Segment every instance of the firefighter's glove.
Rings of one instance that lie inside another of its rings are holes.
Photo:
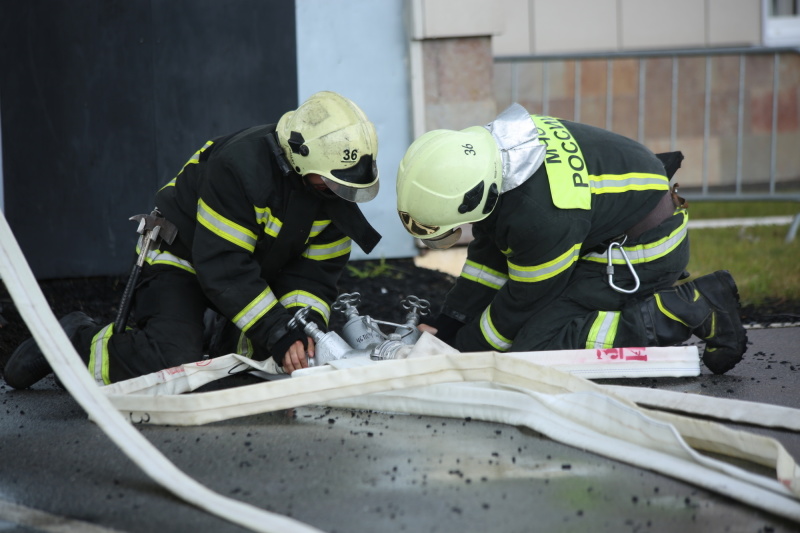
[[[441,340],[454,347],[457,332],[466,324],[454,318],[444,314],[440,314],[430,325],[437,329],[436,337]]]
[[[284,357],[290,346],[297,341],[301,341],[306,350],[308,346],[308,338],[305,332],[298,329],[282,326],[280,333],[283,333],[273,344],[270,350],[272,357],[279,366],[283,365]]]

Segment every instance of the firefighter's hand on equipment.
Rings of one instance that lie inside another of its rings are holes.
[[[435,336],[438,331],[437,328],[435,328],[427,324],[418,324],[418,329],[423,332],[427,332]]]
[[[315,348],[313,339],[309,337],[307,340],[308,348],[306,349],[301,341],[294,342],[285,353],[283,361],[283,367],[286,372],[290,374],[294,371],[299,369],[308,367],[308,358],[315,356]]]

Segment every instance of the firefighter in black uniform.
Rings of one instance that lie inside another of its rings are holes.
[[[313,340],[287,324],[299,307],[310,307],[309,317],[324,329],[330,316],[330,305],[337,295],[337,281],[348,260],[353,240],[368,254],[380,239],[354,202],[370,201],[378,193],[377,140],[374,126],[358,106],[337,93],[317,92],[294,111],[286,112],[276,124],[257,126],[209,141],[189,159],[177,176],[156,193],[157,212],[177,228],[177,238],[149,250],[133,300],[132,327],[125,329],[99,324],[81,312],[70,313],[60,322],[99,385],[111,383],[202,359],[211,350],[216,354],[236,352],[263,360],[271,356],[278,367],[289,373],[306,366],[314,353]],[[27,388],[52,371],[32,338],[16,349],[5,368],[5,379],[13,388]],[[227,320],[228,327],[218,328],[213,346],[208,345],[208,308]]]
[[[421,326],[463,351],[519,351],[653,346],[666,346],[684,342],[694,334],[706,341],[702,362],[714,373],[724,373],[740,362],[748,341],[739,316],[738,291],[731,275],[724,270],[677,285],[685,277],[689,256],[686,204],[668,184],[683,157],[679,152],[656,155],[637,142],[597,127],[531,114],[515,103],[489,124],[459,131],[435,130],[422,135],[408,148],[397,175],[397,209],[406,230],[432,248],[447,248],[459,240],[463,224],[472,223],[473,237],[462,273],[445,300],[441,313],[431,324]]]

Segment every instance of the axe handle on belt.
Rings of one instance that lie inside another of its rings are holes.
[[[120,333],[125,331],[133,298],[133,293],[137,284],[149,251],[162,240],[172,244],[177,233],[177,228],[160,214],[157,209],[149,215],[136,215],[128,219],[140,222],[137,231],[142,236],[139,254],[126,284],[114,324],[113,333]]]

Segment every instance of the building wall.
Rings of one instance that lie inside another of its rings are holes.
[[[731,185],[737,177],[737,164],[746,180],[765,183],[771,172],[774,61],[771,53],[748,55],[741,61],[737,53],[707,58],[702,52],[673,59],[669,56],[645,59],[618,55],[639,52],[757,47],[763,46],[764,6],[760,0],[571,0],[562,3],[549,0],[499,0],[488,12],[480,2],[467,3],[456,0],[417,0],[412,3],[421,15],[413,45],[423,50],[421,67],[425,90],[415,134],[439,127],[460,128],[489,121],[514,99],[530,110],[597,125],[641,141],[655,151],[679,149],[688,157],[681,173],[681,185]],[[779,180],[800,180],[800,154],[792,148],[800,139],[800,53],[781,53],[778,73],[775,174]],[[490,73],[480,65],[488,57],[531,57],[512,73],[509,62],[495,62]],[[741,150],[738,142],[740,70],[743,77]],[[558,59],[558,55],[584,55],[584,61]],[[462,21],[464,11],[473,15],[468,23]],[[709,113],[706,117],[707,82]],[[436,24],[427,20],[436,15]],[[485,93],[491,83],[491,96]]]
[[[676,0],[670,3],[659,0],[571,0],[567,2],[555,2],[551,0],[500,0],[493,2],[478,0],[410,0],[411,47],[419,50],[416,66],[412,52],[412,75],[421,79],[416,101],[415,136],[435,128],[460,128],[490,120],[498,110],[498,97],[508,87],[494,86],[495,73],[485,65],[491,57],[575,53],[594,53],[652,49],[755,45],[761,42],[761,3],[757,0]],[[569,68],[562,65],[554,67],[562,71],[564,78],[551,87],[551,92],[567,99]],[[602,70],[602,65],[592,67],[583,83],[591,87],[603,81],[592,74]],[[630,65],[621,65],[622,72],[631,72]],[[560,110],[562,102],[554,102],[555,108]]]
[[[497,110],[492,89],[493,68],[492,37],[503,32],[504,13],[496,3],[479,0],[410,0],[408,19],[410,27],[411,65],[412,79],[417,83],[412,100],[414,108],[414,138],[434,128],[459,129],[490,120],[496,115]]]
[[[761,45],[761,4],[759,0],[675,0],[668,2],[657,0],[571,0],[567,2],[554,2],[550,0],[500,0],[498,4],[503,19],[507,22],[493,40],[494,55],[523,55],[586,52],[607,52],[650,49]]]
[[[209,0],[155,0],[144,2],[77,0],[13,0],[0,2],[0,75],[4,204],[4,213],[38,279],[123,274],[130,270],[136,239],[136,225],[127,218],[153,209],[154,195],[208,139],[256,124],[276,122],[284,111],[297,105],[294,3],[281,0],[233,0],[222,3]]]
[[[404,22],[404,0],[351,0],[344,11],[341,3],[324,0],[297,0],[297,36],[298,101],[302,101],[314,92],[325,89],[338,91],[356,102],[376,126],[379,142],[378,164],[381,188],[377,197],[360,208],[384,238],[369,256],[355,245],[351,259],[413,256],[415,252],[413,240],[401,225],[396,211],[395,180],[398,166],[412,135],[411,126],[408,57],[408,39]]]

